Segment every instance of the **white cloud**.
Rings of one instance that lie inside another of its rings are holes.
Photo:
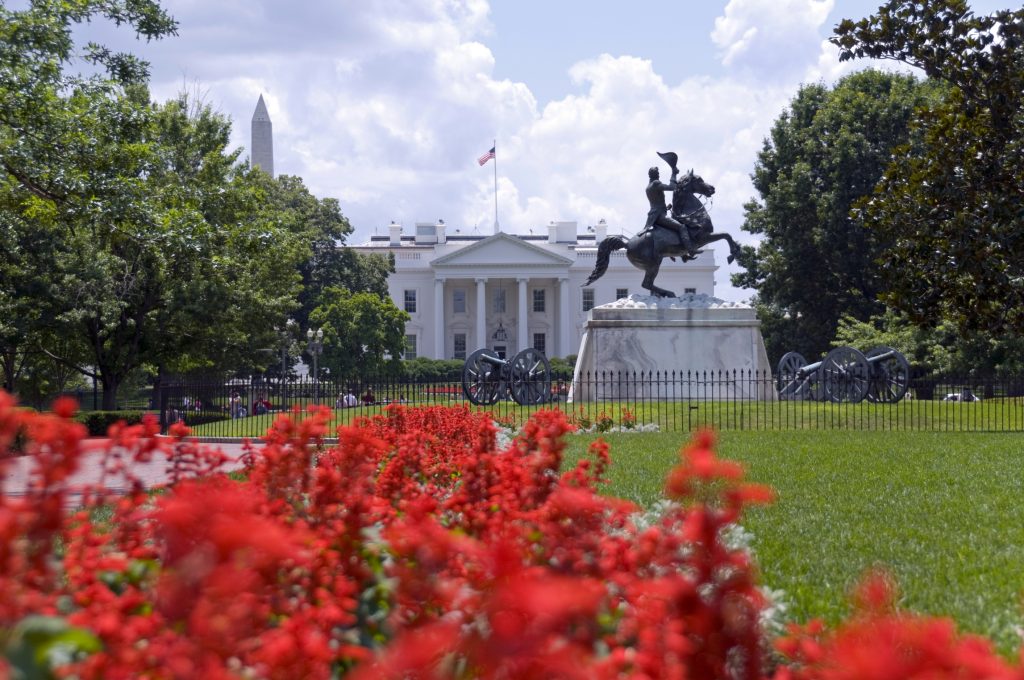
[[[833,8],[834,0],[730,0],[721,16],[717,17],[710,37],[719,50],[724,65],[752,70],[762,77],[788,78],[796,71],[802,71],[808,59],[816,52],[820,39],[819,30]]]

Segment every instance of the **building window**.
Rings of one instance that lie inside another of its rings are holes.
[[[544,333],[533,333],[533,348],[537,350],[542,353],[546,353],[546,337]]]
[[[620,299],[627,298],[629,295],[628,288],[616,288],[616,299]]]
[[[406,348],[404,358],[407,360],[415,359],[417,356],[417,336],[414,334],[409,334],[405,336],[406,342]]]
[[[684,288],[684,294],[696,294],[696,288]]]
[[[590,311],[594,306],[594,290],[590,288],[585,288],[582,292],[583,307],[582,308],[584,312]]]
[[[507,347],[506,345],[494,345],[493,349],[497,356],[502,359],[506,359]]]
[[[533,289],[533,312],[540,313],[545,313],[545,289]]]
[[[466,314],[466,291],[463,289],[457,289],[453,291],[453,313],[458,314]]]
[[[466,357],[466,333],[454,333],[454,359],[464,360]]]
[[[502,287],[494,291],[494,296],[493,313],[498,314],[504,314],[506,311],[506,298],[505,291]]]
[[[404,310],[408,313],[415,314],[417,310],[417,290],[404,290]]]

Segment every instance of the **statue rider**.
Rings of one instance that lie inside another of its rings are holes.
[[[646,189],[646,194],[650,204],[650,208],[645,226],[646,230],[655,225],[671,229],[678,234],[682,245],[688,252],[693,253],[693,244],[689,232],[686,226],[672,218],[667,207],[664,194],[673,191],[677,188],[676,178],[678,171],[673,162],[670,182],[666,184],[660,181],[658,167],[651,167],[648,172],[649,176],[649,183]]]

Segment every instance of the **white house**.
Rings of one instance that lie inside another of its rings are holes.
[[[582,287],[596,263],[597,246],[608,234],[604,220],[578,235],[576,222],[550,222],[546,236],[499,233],[490,235],[447,233],[443,220],[436,223],[415,223],[415,234],[403,234],[402,225],[391,223],[387,235],[375,235],[366,243],[350,247],[364,253],[394,253],[396,272],[388,278],[389,292],[396,305],[412,316],[406,326],[407,358],[465,359],[474,350],[487,346],[504,358],[530,346],[552,357],[562,357],[577,353],[590,308],[636,293],[647,294],[640,286],[644,273],[627,262],[624,250],[613,251],[607,272],[590,287]],[[714,294],[715,252],[708,248],[696,259],[685,264],[666,260],[657,278],[657,285],[678,293]]]

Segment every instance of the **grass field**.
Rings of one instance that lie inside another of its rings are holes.
[[[749,512],[742,524],[755,535],[753,546],[765,585],[784,591],[792,621],[819,617],[833,623],[848,613],[848,590],[867,569],[882,564],[896,576],[901,588],[901,606],[917,612],[952,617],[961,627],[990,637],[1005,654],[1014,653],[1021,642],[1017,628],[1024,622],[1024,438],[1017,434],[830,431],[749,432],[727,431],[720,434],[719,455],[744,463],[751,480],[768,484],[779,494],[775,504]],[[608,434],[613,460],[607,493],[648,505],[660,498],[665,472],[677,461],[683,434]],[[580,456],[594,436],[571,436],[567,465]]]

